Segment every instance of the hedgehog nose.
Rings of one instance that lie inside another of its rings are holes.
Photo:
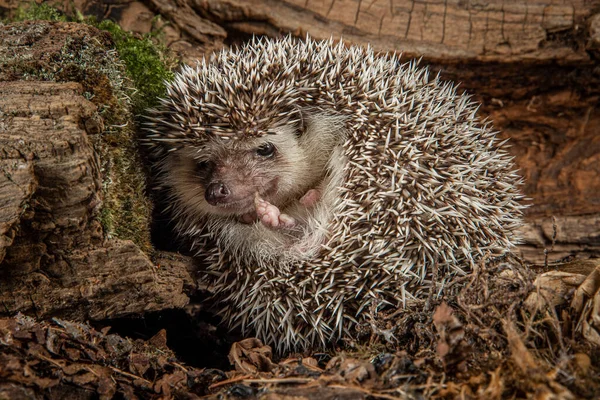
[[[224,183],[220,182],[213,182],[208,185],[205,191],[205,198],[208,203],[214,206],[220,203],[226,202],[227,198],[229,197],[231,193],[228,187]]]

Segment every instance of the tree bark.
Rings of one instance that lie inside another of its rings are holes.
[[[598,3],[573,0],[556,5],[548,1],[527,1],[519,2],[494,0],[486,2],[468,1],[445,1],[377,0],[373,1],[351,0],[329,0],[325,1],[307,0],[208,0],[188,3],[199,14],[219,23],[229,29],[234,29],[253,34],[267,34],[291,32],[300,35],[307,33],[316,38],[342,37],[349,42],[364,45],[369,44],[380,51],[398,51],[410,56],[423,56],[429,60],[472,60],[509,62],[531,60],[550,60],[573,61],[589,59],[584,49],[574,49],[571,42],[563,39],[569,36],[584,35],[585,22]],[[167,0],[150,0],[158,7],[172,3]]]

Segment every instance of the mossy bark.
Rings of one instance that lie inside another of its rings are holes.
[[[38,316],[59,315],[77,319],[101,319],[184,306],[188,300],[183,287],[191,283],[185,264],[164,262],[159,267],[152,260],[149,227],[150,206],[145,192],[143,171],[135,140],[135,124],[126,94],[127,78],[108,34],[85,24],[35,21],[0,26],[0,163],[3,172],[0,176],[0,300],[3,305],[0,313],[10,315],[18,311],[32,313]]]

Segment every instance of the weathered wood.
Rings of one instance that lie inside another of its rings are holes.
[[[20,217],[26,212],[25,208],[27,203],[35,189],[36,185],[33,172],[33,165],[31,160],[17,159],[2,159],[0,162],[0,168],[2,172],[0,176],[0,263],[4,259],[6,252],[6,248],[12,245]],[[0,126],[0,131],[4,130],[5,126]]]
[[[42,259],[56,252],[65,253],[71,251],[77,242],[86,244],[99,244],[102,240],[102,231],[93,217],[100,202],[101,178],[97,160],[90,142],[79,124],[95,112],[96,107],[81,96],[81,86],[76,83],[59,84],[44,82],[0,82],[0,108],[3,114],[4,129],[0,136],[0,146],[4,163],[15,165],[29,163],[29,180],[35,183],[34,190],[27,190],[28,195],[20,204],[18,236],[9,248],[1,268],[6,273],[22,275],[39,268]],[[14,196],[18,199],[23,190],[17,184],[9,185],[11,178],[5,174],[1,179],[6,183],[2,186],[10,191],[2,197]]]
[[[59,59],[58,54],[65,54],[69,60],[78,60],[78,45],[87,50],[85,40],[100,42],[108,40],[106,35],[95,29],[75,24],[42,23],[14,25],[0,30],[0,52],[3,68],[0,74],[0,238],[0,314],[11,315],[19,311],[40,316],[62,316],[78,320],[111,318],[183,306],[189,302],[184,290],[193,290],[193,284],[188,271],[189,259],[171,261],[167,256],[157,265],[132,241],[107,237],[99,218],[106,197],[110,195],[107,188],[107,171],[93,144],[103,132],[103,122],[95,104],[86,98],[110,94],[97,92],[88,80],[85,88],[78,82],[55,82],[42,80],[60,77],[67,79],[68,62],[50,70],[44,68]],[[102,71],[97,71],[94,81],[102,88]],[[104,56],[101,51],[96,51],[99,58]]]
[[[560,260],[576,255],[580,258],[597,257],[599,252],[600,234],[600,215],[592,214],[590,215],[583,215],[552,217],[529,218],[528,223],[523,230],[523,237],[526,244],[520,246],[521,255],[527,260],[534,263],[541,264],[546,262],[546,256],[543,250],[547,248],[549,261]]]
[[[600,134],[600,113],[597,106],[600,95],[600,78],[595,61],[576,63],[515,63],[511,64],[489,63],[434,64],[433,69],[441,72],[443,78],[461,82],[461,88],[474,95],[474,99],[482,103],[479,114],[488,118],[500,132],[500,138],[509,139],[510,150],[525,181],[524,188],[530,207],[526,210],[525,245],[521,247],[521,253],[528,261],[539,263],[545,260],[544,248],[550,250],[548,260],[557,260],[570,255],[586,256],[600,256]],[[557,236],[553,232],[553,216],[556,221]]]
[[[159,268],[136,246],[130,241],[114,239],[96,247],[76,249],[52,263],[18,276],[3,277],[0,287],[0,313],[6,315],[14,315],[17,311],[35,315],[40,318],[59,315],[78,321],[107,319],[133,315],[138,316],[147,312],[184,307],[190,299],[184,294],[184,284],[191,284],[187,270],[163,264]]]
[[[506,1],[496,0],[484,2],[470,1],[448,1],[376,0],[372,1],[352,0],[209,0],[200,2],[188,2],[197,13],[219,22],[229,29],[233,28],[248,33],[271,34],[278,32],[308,33],[315,38],[344,37],[347,41],[365,45],[370,44],[376,49],[384,51],[400,51],[412,56],[424,56],[428,59],[450,60],[448,59],[499,61],[548,60],[553,59],[564,61],[589,60],[585,50],[573,48],[568,38],[584,34],[586,20],[594,9],[594,2],[573,0],[558,4],[548,1]],[[150,0],[156,5],[164,0]]]

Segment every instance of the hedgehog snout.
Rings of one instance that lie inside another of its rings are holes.
[[[218,182],[213,182],[208,185],[205,190],[205,198],[208,203],[216,207],[219,204],[226,203],[231,194],[231,191],[227,185],[223,182],[217,181]]]

